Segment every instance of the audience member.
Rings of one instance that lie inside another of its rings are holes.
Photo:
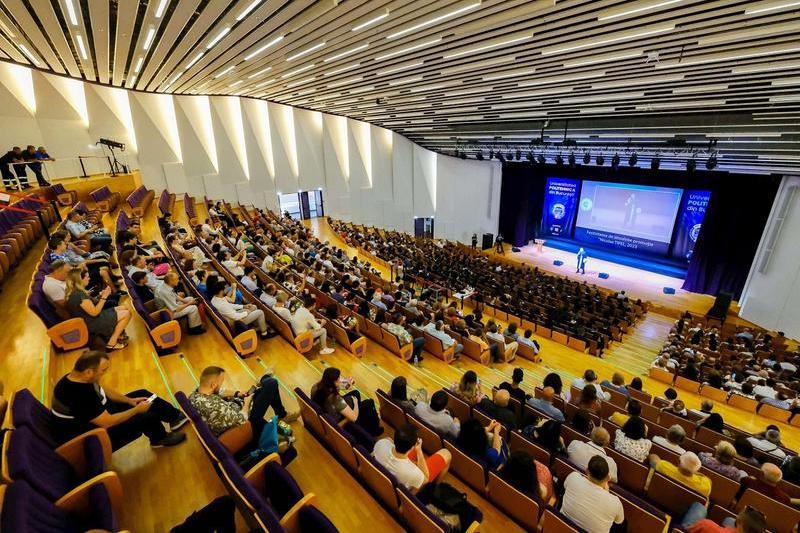
[[[612,377],[611,382],[604,380],[601,382],[601,386],[614,390],[618,392],[627,396],[629,394],[626,386],[624,377],[620,372],[615,372]]]
[[[432,427],[438,433],[442,436],[456,438],[460,431],[460,422],[449,413],[446,408],[448,401],[448,396],[446,392],[442,390],[438,390],[431,395],[430,403],[422,402],[418,402],[414,408],[414,414]]]
[[[736,450],[730,442],[722,440],[715,446],[713,454],[708,452],[702,452],[698,454],[700,460],[703,466],[726,477],[730,478],[738,482],[748,474],[733,465],[734,459],[736,456]]]
[[[779,430],[777,428],[773,429],[768,429],[765,433],[763,439],[756,436],[750,437],[747,439],[754,448],[784,460],[786,456],[785,452],[779,447],[781,435]]]
[[[132,315],[127,307],[121,306],[108,309],[104,307],[112,289],[106,287],[100,292],[97,299],[91,297],[87,291],[87,287],[89,279],[87,270],[74,269],[68,273],[65,284],[66,307],[71,316],[84,319],[90,334],[95,335],[106,341],[106,350],[118,350],[126,347],[127,336],[123,333]]]
[[[562,501],[561,512],[581,528],[590,533],[608,533],[613,524],[622,524],[624,520],[624,510],[620,500],[616,495],[609,493],[609,468],[608,463],[604,457],[597,455],[590,459],[587,468],[587,477],[575,471],[569,474],[564,483],[564,495]]]
[[[651,441],[646,438],[646,430],[645,425],[641,418],[637,417],[632,417],[622,426],[621,430],[617,430],[615,436],[614,448],[621,453],[629,456],[638,461],[643,462],[647,459],[652,443]]]
[[[383,433],[373,400],[369,399],[362,400],[359,391],[351,390],[342,396],[341,391],[349,389],[353,386],[354,382],[352,378],[342,378],[340,369],[334,367],[326,367],[321,378],[311,389],[311,399],[321,407],[325,414],[329,415],[336,423],[343,426],[348,423],[356,423],[372,435],[377,436]]]
[[[422,448],[422,440],[418,437],[416,428],[410,425],[404,425],[395,431],[393,440],[387,437],[376,442],[373,452],[375,459],[394,476],[399,483],[415,493],[427,483],[440,481],[446,476],[452,456],[448,450],[442,449],[431,455],[426,460]]]
[[[452,384],[450,390],[471,406],[478,404],[485,396],[480,389],[480,382],[476,372],[468,369],[462,376],[459,382]]]
[[[669,428],[665,437],[657,435],[652,438],[653,443],[682,455],[686,451],[682,446],[684,440],[686,435],[685,430],[682,426],[675,424]]]
[[[532,456],[526,452],[518,450],[511,453],[506,461],[497,471],[498,476],[518,491],[546,504],[553,504],[556,500],[552,475],[549,469],[541,463],[534,460]]]
[[[315,301],[311,295],[305,295],[303,304],[297,303],[290,322],[292,329],[296,335],[306,332],[311,332],[314,340],[319,342],[319,355],[327,355],[333,353],[334,349],[327,346],[327,332],[324,326],[325,322],[323,319],[317,320],[310,310],[314,308]]]
[[[155,293],[155,297],[156,301],[172,313],[173,318],[178,319],[183,317],[187,318],[189,327],[188,332],[191,335],[197,335],[205,332],[203,325],[201,316],[196,301],[193,297],[187,297],[179,295],[175,289],[179,283],[179,275],[175,272],[169,272],[165,277],[163,283],[159,286]]]
[[[420,389],[414,397],[410,398],[408,396],[408,388],[406,378],[402,376],[398,376],[393,379],[390,388],[390,398],[396,403],[405,411],[413,411],[418,401],[425,401],[427,398],[427,391],[424,389]]]
[[[236,295],[232,292],[226,297],[227,287],[225,283],[219,281],[208,285],[208,293],[211,298],[211,303],[218,313],[232,324],[239,321],[245,325],[255,324],[256,327],[262,339],[268,338],[268,331],[265,318],[263,311],[252,304],[238,304],[234,303]]]
[[[554,390],[554,394],[557,396],[562,397],[562,393],[563,385],[561,378],[559,374],[554,372],[550,372],[544,378],[542,386],[545,387],[550,387]]]
[[[481,410],[490,417],[498,421],[508,429],[512,430],[516,429],[517,419],[515,412],[509,407],[510,395],[508,391],[500,389],[495,392],[493,400],[488,397],[484,397],[477,405]]]
[[[683,529],[690,533],[762,533],[767,530],[767,525],[765,515],[754,508],[747,506],[739,512],[735,519],[728,517],[723,520],[722,525],[719,525],[707,518],[703,518],[698,521],[691,524],[687,523],[685,517],[681,525]],[[692,506],[702,508],[702,514],[705,515],[705,506],[696,502]]]
[[[786,505],[792,505],[792,498],[783,490],[778,486],[782,478],[782,471],[777,465],[770,463],[765,463],[761,468],[761,473],[759,477],[755,477],[749,476],[742,479],[740,489],[737,495],[737,501],[747,489],[751,489],[777,501]]]
[[[524,403],[530,396],[520,386],[524,378],[524,372],[522,368],[517,367],[513,370],[511,383],[506,381],[502,382],[498,387],[500,389],[509,391],[511,397],[522,403]]]
[[[701,461],[695,453],[691,452],[685,452],[680,456],[678,466],[666,460],[662,460],[655,454],[650,455],[650,463],[656,472],[666,476],[700,494],[707,498],[710,494],[711,490],[711,480],[699,471],[702,465]]]
[[[582,378],[577,378],[571,382],[571,387],[583,390],[588,385],[592,385],[596,390],[598,399],[606,401],[610,400],[610,394],[602,389],[600,385],[597,381],[597,375],[594,370],[587,369],[584,373]]]
[[[553,419],[563,422],[565,421],[564,413],[553,405],[553,398],[556,394],[552,386],[545,386],[542,390],[540,399],[532,397],[527,400],[527,404]]]
[[[577,439],[572,440],[567,448],[567,454],[570,461],[582,470],[586,471],[591,458],[600,455],[606,459],[609,472],[610,481],[616,483],[617,481],[617,465],[613,458],[609,457],[606,453],[604,447],[609,445],[610,440],[610,436],[607,430],[601,427],[595,427],[591,433],[591,439],[588,443]]]
[[[504,461],[508,454],[508,449],[500,434],[502,426],[493,419],[485,429],[477,419],[469,419],[463,423],[455,442],[457,447],[469,455],[481,461],[491,470],[497,469]]]

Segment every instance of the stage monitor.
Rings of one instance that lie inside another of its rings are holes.
[[[632,253],[645,253],[659,255],[666,255],[669,249],[676,217],[681,203],[683,189],[638,185],[588,181],[584,180],[582,187],[574,237],[578,241],[608,248],[613,248]]]

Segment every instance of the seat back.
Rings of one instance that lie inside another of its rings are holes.
[[[2,478],[7,483],[18,480],[24,480],[39,493],[55,502],[85,480],[77,478],[69,463],[52,449],[48,444],[37,437],[29,427],[22,427],[4,434],[2,452]]]
[[[638,400],[643,404],[650,404],[652,400],[652,396],[648,393],[641,391],[628,387],[628,392],[631,397]]]
[[[722,475],[703,466],[699,472],[710,478],[711,482],[711,487],[710,500],[714,503],[721,505],[722,507],[726,507],[732,502],[740,487],[740,483],[728,477]]]
[[[451,414],[451,415],[459,419],[462,423],[472,417],[472,410],[469,404],[464,401],[459,397],[447,389],[443,389],[447,393],[448,399],[447,408]]]
[[[442,440],[439,434],[434,429],[417,417],[410,413],[407,413],[407,419],[410,424],[417,428],[419,437],[422,439],[422,446],[424,451],[429,454],[437,451],[442,448]]]
[[[706,499],[701,495],[655,471],[646,492],[648,499],[649,499],[672,516],[676,516],[684,512],[692,503],[696,502],[705,505]]]
[[[531,455],[536,460],[546,465],[549,465],[551,461],[551,455],[549,451],[528,439],[518,431],[512,431],[508,440],[509,449],[512,451],[523,451]]]
[[[669,412],[662,412],[659,421],[659,425],[669,428],[673,425],[680,425],[685,431],[688,436],[691,436],[695,430],[695,424],[689,420]]]
[[[325,432],[320,417],[321,408],[314,402],[298,387],[293,390],[297,398],[301,416],[304,426],[321,439],[325,439]]]
[[[566,517],[552,508],[548,507],[545,510],[542,516],[541,525],[541,533],[579,533],[581,530],[571,521]]]
[[[655,367],[651,367],[649,370],[649,377],[657,381],[660,381],[665,383],[672,384],[675,378],[674,374],[667,370]]]
[[[745,397],[739,394],[734,393],[729,397],[727,401],[728,405],[754,413],[759,404],[757,400],[750,398]]]
[[[2,506],[0,510],[0,530],[12,532],[43,532],[82,531],[86,529],[88,524],[83,523],[75,517],[70,515],[68,511],[57,506],[46,497],[39,493],[26,482],[21,480],[6,486],[0,486],[0,492],[2,496]],[[117,531],[112,511],[109,515],[112,519],[98,520],[91,520],[94,528],[112,531]]]
[[[728,397],[728,393],[725,391],[711,386],[705,383],[700,390],[700,395],[711,399],[718,402],[725,403]]]
[[[749,506],[760,511],[765,515],[768,527],[772,531],[776,533],[791,533],[800,521],[800,510],[783,504],[763,494],[752,489],[748,489],[742,495],[736,506],[736,513],[740,512],[744,507]]]
[[[699,427],[694,437],[694,440],[707,446],[714,447],[722,440],[726,440],[732,443],[732,439],[723,434],[717,432],[704,427]]]
[[[398,494],[400,502],[400,513],[402,518],[409,530],[418,533],[450,533],[449,526],[429,511],[419,499],[403,487],[398,488]]]
[[[608,456],[614,460],[617,465],[618,477],[618,481],[621,486],[634,493],[640,495],[644,493],[644,489],[649,475],[649,468],[626,455],[621,453],[610,447],[606,447],[605,451]]]
[[[454,443],[445,438],[444,444],[445,448],[452,453],[452,459],[450,468],[458,477],[480,493],[485,492],[486,480],[486,470],[485,466],[458,448]]]
[[[758,414],[777,421],[785,423],[789,421],[787,420],[792,416],[792,412],[788,410],[764,403],[758,410]]]
[[[357,460],[354,451],[355,442],[336,424],[332,418],[327,415],[323,415],[320,419],[325,432],[325,438],[336,454],[349,469],[353,472],[357,471]]]
[[[298,513],[299,532],[327,533],[337,533],[338,530],[328,517],[323,513],[314,505],[305,505]]]
[[[397,493],[397,485],[395,477],[372,457],[370,452],[360,445],[356,445],[355,454],[357,458],[359,475],[370,488],[391,511],[399,511],[399,503]]]
[[[701,383],[689,379],[682,376],[677,376],[673,385],[677,388],[691,392],[695,394],[699,393],[701,387]]]
[[[614,487],[611,491],[619,497],[624,509],[625,520],[629,531],[636,532],[650,532],[654,533],[664,531],[667,525],[668,518],[666,514],[633,495]]]
[[[486,492],[489,500],[509,516],[527,531],[536,531],[539,519],[539,502],[534,498],[519,491],[507,483],[493,472],[489,472],[488,477],[488,483],[486,487]]]
[[[379,389],[375,392],[378,398],[380,409],[380,418],[392,427],[396,429],[406,424],[407,422],[405,413],[401,407],[393,402],[389,396],[383,390]]]

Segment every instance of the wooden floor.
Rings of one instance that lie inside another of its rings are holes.
[[[466,370],[476,370],[487,387],[509,379],[515,364],[525,369],[525,387],[531,392],[549,371],[558,371],[566,380],[578,376],[587,368],[594,368],[604,379],[619,370],[628,378],[644,376],[673,319],[652,312],[625,337],[624,344],[614,344],[602,361],[546,339],[541,340],[544,362],[536,365],[528,361],[484,366],[464,358],[449,366],[429,355],[417,369],[370,341],[366,355],[360,360],[340,349],[327,356],[302,356],[280,337],[260,343],[256,355],[242,361],[213,326],[203,336],[187,338],[181,345],[183,353],[157,358],[141,321],[136,316],[127,329],[132,340],[128,348],[114,353],[107,384],[124,391],[145,387],[169,399],[178,390],[188,393],[195,387],[196,377],[205,365],[214,364],[227,369],[231,387],[246,389],[269,367],[274,368],[288,402],[293,403],[291,390],[298,385],[307,391],[329,364],[356,378],[356,385],[365,397],[374,398],[375,388],[387,388],[394,376],[405,375],[411,387],[424,387],[431,391],[456,381]],[[135,532],[165,531],[225,491],[192,433],[187,429],[188,442],[176,448],[151,450],[144,438],[114,454],[113,467],[121,474],[127,505],[120,526]],[[24,305],[34,266],[44,245],[42,240],[5,283],[0,299],[0,319],[5,326],[6,348],[0,358],[0,373],[9,390],[26,387],[47,400],[52,384],[70,369],[79,352],[51,354],[41,323]],[[401,527],[352,476],[298,422],[293,423],[299,456],[288,468],[305,492],[314,492],[322,509],[343,532],[378,531],[403,531]],[[477,494],[451,476],[448,481],[461,488],[485,514],[481,532],[520,531],[517,526]],[[752,431],[763,429],[766,420],[722,404],[716,409],[731,423]],[[345,246],[322,219],[308,222],[320,239]],[[153,204],[143,225],[146,238],[159,238]],[[800,444],[800,430],[783,425],[785,444],[797,448]],[[646,391],[660,393],[665,386],[644,377]],[[699,406],[699,396],[681,393],[689,408]],[[181,203],[175,207],[177,219],[185,224]],[[110,228],[117,217],[106,215],[104,222]]]

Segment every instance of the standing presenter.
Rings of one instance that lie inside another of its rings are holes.
[[[585,265],[588,258],[588,255],[582,246],[578,252],[576,257],[577,261],[576,272],[577,273],[585,274]]]

